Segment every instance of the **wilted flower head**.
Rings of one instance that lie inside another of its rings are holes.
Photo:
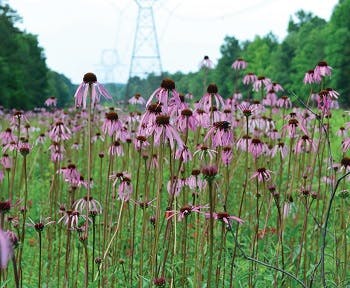
[[[39,217],[41,218],[36,222],[35,222],[30,218],[28,218],[30,222],[27,225],[34,228],[38,233],[41,233],[44,229],[47,226],[51,224],[55,223],[55,221],[51,221],[51,219],[50,217],[44,218]]]
[[[82,213],[83,213],[83,211],[87,209],[90,213],[91,212],[99,214],[102,213],[102,207],[100,203],[95,199],[91,196],[84,196],[83,198],[76,200],[73,204],[73,208],[78,211]]]
[[[94,106],[98,103],[100,102],[100,98],[101,94],[104,98],[108,99],[112,99],[112,98],[108,92],[103,86],[103,85],[98,82],[95,74],[89,72],[85,74],[83,78],[83,82],[79,85],[74,95],[76,108],[77,107],[82,107],[85,109],[87,106],[87,99],[88,95],[89,87],[91,87],[91,105]]]

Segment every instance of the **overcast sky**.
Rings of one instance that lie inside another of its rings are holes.
[[[18,12],[23,20],[19,27],[38,36],[40,46],[44,48],[49,68],[65,75],[75,83],[80,83],[84,73],[91,71],[96,73],[100,81],[126,82],[128,76],[135,31],[138,7],[134,0],[4,0]],[[220,47],[223,43],[225,36],[233,36],[241,41],[248,40],[253,40],[256,35],[263,36],[270,32],[274,33],[280,41],[285,37],[289,18],[301,9],[328,20],[338,0],[204,0],[154,0],[153,9],[163,70],[171,72],[182,71],[182,72],[197,71],[199,61],[207,54],[215,63],[220,57]],[[149,2],[153,0],[137,0],[141,2]]]

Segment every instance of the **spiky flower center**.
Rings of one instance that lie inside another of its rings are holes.
[[[158,115],[156,118],[156,124],[160,126],[161,125],[166,126],[164,125],[169,125],[170,117],[167,115]]]
[[[317,66],[322,67],[327,67],[328,66],[327,62],[323,61],[320,61],[317,65]]]
[[[97,78],[95,74],[90,72],[89,72],[85,74],[83,78],[83,82],[87,84],[92,84],[96,82],[97,82]]]
[[[117,121],[118,119],[118,114],[115,112],[109,112],[105,114],[105,118],[108,120],[113,121]]]
[[[185,109],[181,111],[181,115],[184,116],[189,117],[193,115],[193,112],[189,109]]]
[[[288,125],[293,126],[298,126],[298,120],[294,119],[290,119],[288,122]]]
[[[166,78],[161,82],[161,88],[163,88],[167,90],[174,90],[175,88],[175,83],[172,79]]]
[[[147,109],[149,109],[147,110],[151,113],[157,114],[160,114],[162,110],[161,105],[160,103],[152,103],[154,104],[150,104]]]
[[[213,84],[209,84],[209,86],[207,88],[207,92],[210,94],[214,94],[218,93],[218,88],[216,84],[212,83]]]
[[[344,157],[341,161],[341,165],[345,167],[346,168],[350,166],[350,158],[348,157]]]
[[[215,128],[222,130],[228,130],[230,127],[230,123],[227,121],[219,121],[217,122],[216,122],[213,124]]]

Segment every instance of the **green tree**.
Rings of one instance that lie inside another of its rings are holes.
[[[348,107],[350,104],[350,87],[349,83],[350,67],[350,20],[348,16],[350,9],[350,0],[341,0],[334,10],[331,18],[326,30],[325,37],[326,42],[325,49],[326,59],[329,65],[333,67],[332,75],[330,84],[333,89],[337,90],[340,94],[339,102]]]

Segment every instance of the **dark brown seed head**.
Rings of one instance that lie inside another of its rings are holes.
[[[161,83],[161,88],[163,88],[167,90],[174,90],[175,88],[175,82],[172,80],[168,78],[165,78]]]
[[[288,125],[294,126],[298,126],[298,120],[294,119],[290,119],[288,122]]]
[[[188,109],[185,109],[181,111],[181,115],[184,116],[189,117],[193,115],[193,114],[192,110]]]
[[[36,223],[34,226],[35,230],[38,232],[42,232],[45,226],[44,225],[42,222],[38,222],[40,223]]]
[[[190,214],[191,212],[191,206],[187,205],[185,206],[181,208],[180,207],[180,212],[184,214],[186,216]]]
[[[213,124],[215,128],[222,130],[228,130],[230,127],[230,123],[227,121],[219,121],[217,122],[216,122]]]
[[[137,136],[136,139],[141,142],[143,142],[147,141],[147,138],[143,136],[139,135],[141,136]]]
[[[253,138],[252,141],[253,146],[254,145],[258,145],[262,143],[260,139],[256,138]]]
[[[169,125],[170,121],[169,123],[170,117],[167,115],[158,115],[156,118],[156,124],[160,126],[161,125],[166,126],[164,125]]]
[[[214,94],[218,93],[218,88],[216,84],[212,83],[213,84],[209,84],[209,86],[207,88],[207,92],[210,94]]]
[[[219,220],[223,220],[224,218],[228,219],[229,215],[227,212],[218,212],[217,215],[217,219]]]
[[[150,104],[147,108],[150,113],[159,114],[161,113],[162,109],[161,104],[159,103],[152,103],[154,104]]]
[[[97,78],[95,74],[90,72],[89,72],[85,74],[83,78],[83,82],[87,84],[91,84],[97,82]]]
[[[344,157],[341,161],[341,165],[346,168],[350,166],[350,158],[348,157]]]
[[[105,118],[108,120],[113,121],[117,121],[118,119],[118,114],[115,112],[109,112],[105,114]]]
[[[11,205],[10,201],[0,201],[0,214],[4,214],[10,211]]]
[[[317,65],[317,66],[322,67],[327,67],[328,65],[326,61],[320,61]]]
[[[198,169],[193,169],[191,173],[191,175],[196,176],[198,176],[200,174],[200,170]]]

